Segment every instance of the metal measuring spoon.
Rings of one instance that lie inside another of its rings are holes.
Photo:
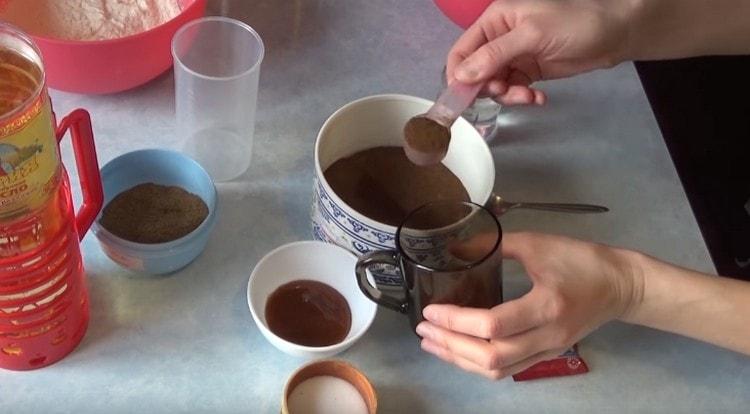
[[[584,204],[556,203],[517,202],[507,201],[497,194],[492,194],[489,201],[487,202],[487,206],[495,215],[500,216],[513,209],[530,209],[556,212],[584,214],[589,213],[602,213],[610,211],[607,207],[603,206]]]
[[[408,121],[404,128],[404,150],[406,155],[412,163],[421,166],[426,166],[440,163],[447,153],[450,141],[450,127],[461,114],[472,104],[484,83],[468,85],[454,81],[444,90],[430,109],[424,114],[413,117]]]

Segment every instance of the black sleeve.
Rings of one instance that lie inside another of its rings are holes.
[[[636,67],[668,148],[718,272],[722,275],[750,280],[750,56],[708,57],[669,61],[637,62]]]

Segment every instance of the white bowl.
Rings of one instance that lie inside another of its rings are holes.
[[[355,274],[356,256],[344,249],[335,245],[317,241],[303,241],[284,245],[270,252],[258,262],[249,279],[247,291],[248,304],[254,321],[267,340],[278,349],[290,355],[312,359],[328,358],[345,350],[355,343],[369,328],[376,315],[377,305],[364,296],[357,283]],[[305,279],[323,282],[334,288],[345,297],[350,307],[352,319],[351,328],[346,338],[340,343],[323,347],[313,347],[296,344],[283,339],[270,331],[265,318],[266,299],[280,286],[298,279]]]

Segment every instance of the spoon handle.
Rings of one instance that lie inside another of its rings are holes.
[[[433,106],[427,112],[427,117],[439,122],[446,127],[450,127],[457,118],[473,103],[482,87],[484,83],[466,84],[454,81],[442,92]]]
[[[521,203],[513,203],[511,208],[531,209],[557,212],[578,213],[602,213],[610,211],[607,207],[595,205],[585,204],[554,203],[531,203],[523,202]]]

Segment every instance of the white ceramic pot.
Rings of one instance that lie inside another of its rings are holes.
[[[359,255],[375,250],[394,249],[396,227],[373,220],[359,213],[342,201],[333,191],[325,179],[323,172],[336,161],[366,149],[382,146],[402,146],[403,127],[409,118],[426,112],[432,104],[430,100],[404,95],[389,94],[366,97],[347,104],[328,117],[318,134],[315,149],[315,174],[311,215],[313,235],[315,239],[337,244]],[[494,185],[495,171],[492,156],[484,140],[472,125],[460,117],[451,128],[451,144],[443,162],[461,181],[473,202],[484,206],[490,199]],[[384,284],[398,284],[400,278],[394,269],[382,269],[382,271],[372,271],[377,283]]]

